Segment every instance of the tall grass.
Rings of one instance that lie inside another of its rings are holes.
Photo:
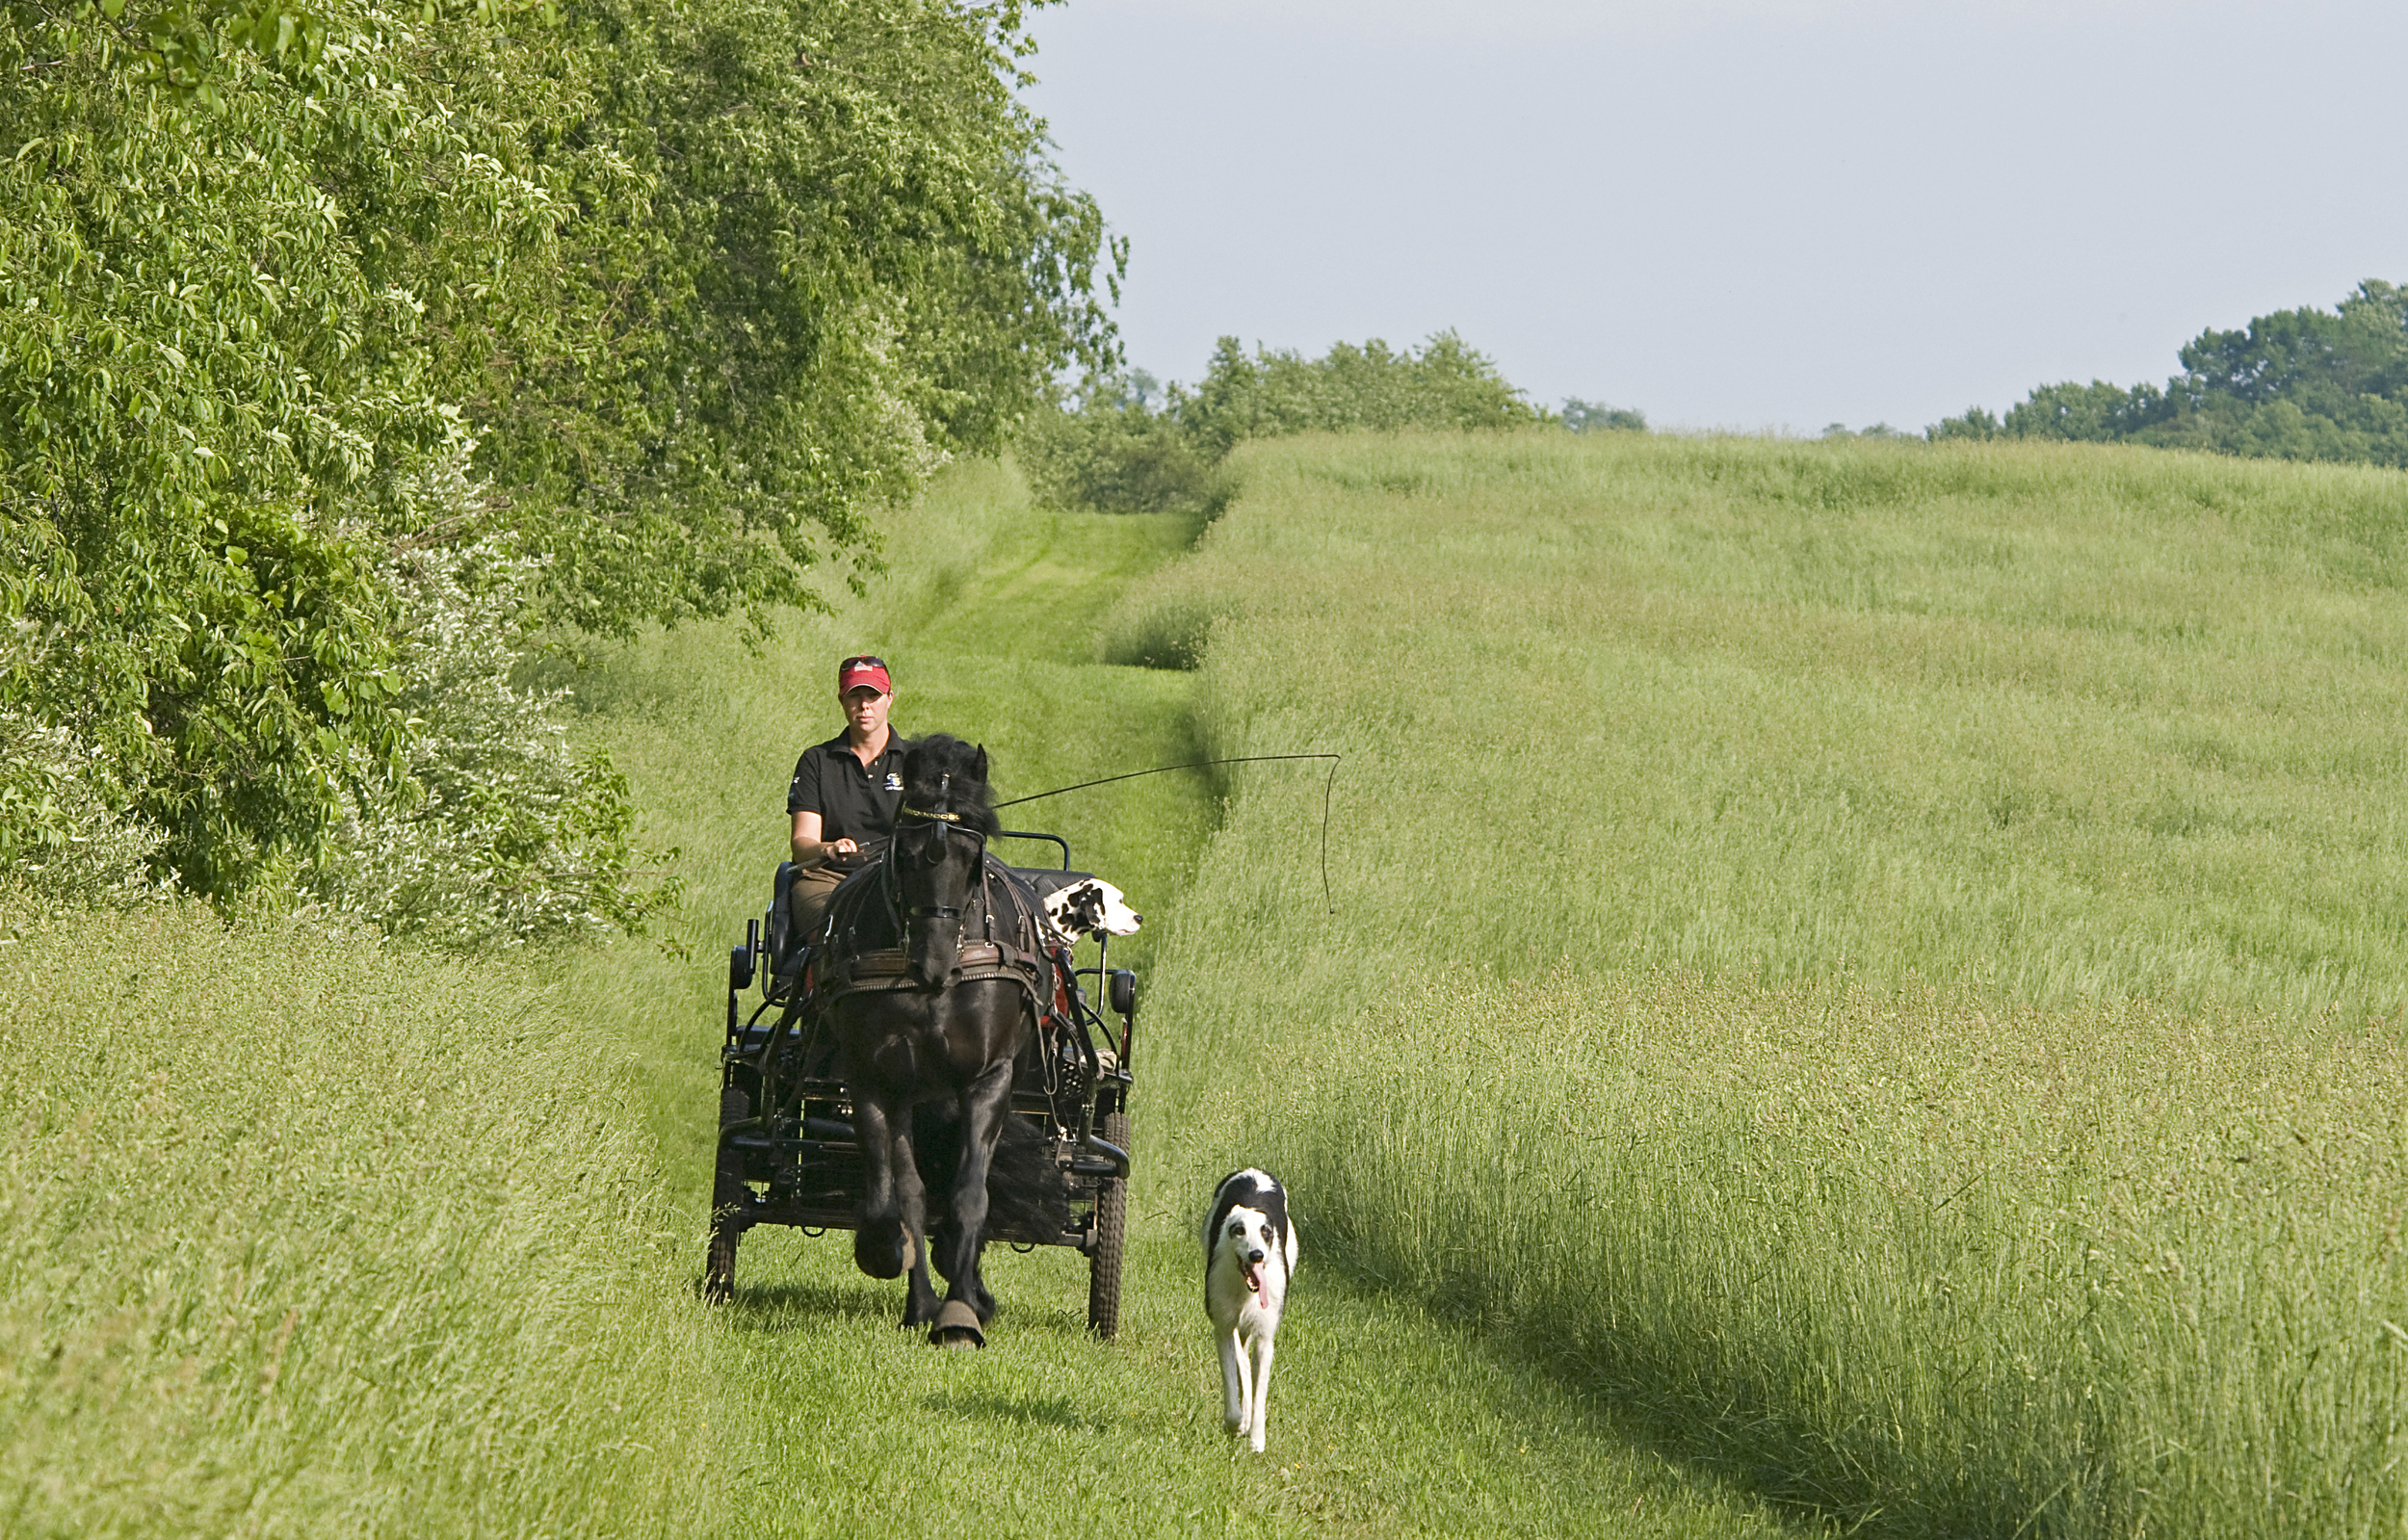
[[[1284,1154],[1293,1185],[1331,1206],[1315,1227],[1366,1271],[1499,1334],[1769,1496],[1903,1534],[2336,1535],[2396,1532],[2408,1267],[2397,1243],[2408,1155],[2400,1125],[2408,1065],[2379,1035],[2176,1019],[2139,1006],[2072,1013],[1997,1012],[1940,995],[1740,988],[1656,977],[1464,988],[1423,979],[1403,1005],[1367,1011],[1345,1044],[1320,1044]]]
[[[1107,639],[1207,626],[1201,716],[1217,750],[1341,748],[1337,915],[1321,914],[1312,800],[1243,775],[1164,965],[1159,1004],[1203,1032],[1197,1062],[1230,1065],[1275,1048],[1296,1087],[1227,1145],[1286,1163],[1309,1222],[1374,1276],[1495,1325],[1688,1453],[1810,1508],[1897,1534],[2224,1535],[2395,1533],[2408,1512],[2397,1430],[2408,1416],[2408,1280],[2398,1257],[2408,1080],[2401,710],[2408,647],[2408,478],[2060,446],[1934,448],[1614,437],[1321,440],[1244,451],[1245,490],[1197,554],[1129,596]]]
[[[739,1536],[971,1531],[983,1535],[1291,1533],[1766,1536],[1789,1532],[1760,1502],[1635,1449],[1585,1416],[1559,1385],[1517,1373],[1468,1333],[1433,1331],[1410,1302],[1367,1298],[1311,1261],[1285,1335],[1272,1459],[1255,1460],[1220,1432],[1217,1372],[1196,1293],[1193,1225],[1220,1174],[1232,1084],[1201,1069],[1191,1039],[1211,1024],[1146,1008],[1139,1016],[1130,1250],[1120,1335],[1101,1345],[1085,1331],[1086,1260],[1071,1251],[989,1249],[985,1266],[1004,1312],[984,1354],[937,1354],[896,1329],[901,1286],[860,1277],[844,1239],[762,1226],[744,1240],[735,1296],[704,1335],[717,1388],[716,1456],[731,1476],[723,1527]],[[781,792],[798,746],[834,731],[831,665],[847,651],[877,649],[896,666],[900,727],[962,733],[987,744],[1010,796],[1195,757],[1186,705],[1192,676],[1088,662],[1096,622],[1136,575],[1185,549],[1196,532],[1183,519],[1036,511],[1008,472],[965,463],[889,525],[894,587],[787,627],[753,657],[721,626],[645,638],[578,683],[594,709],[587,732],[606,741],[649,812],[652,843],[679,848],[683,897],[658,926],[694,954],[682,963],[650,947],[583,951],[563,972],[562,993],[597,1035],[643,1057],[641,1103],[665,1150],[697,1265],[709,1194],[720,1013],[718,952],[760,907],[784,836]],[[1111,956],[1146,974],[1153,947],[1183,930],[1181,895],[1215,811],[1210,782],[1188,771],[1123,781],[1011,810],[1009,823],[1064,834],[1081,863],[1125,886],[1147,922]],[[1295,786],[1316,799],[1320,781],[1308,767]]]
[[[628,1087],[583,1025],[547,1008],[530,972],[447,964],[360,940],[223,925],[198,909],[157,905],[129,916],[48,917],[12,905],[0,953],[0,1529],[13,1535],[684,1535],[717,1511],[685,1248],[671,1256],[641,1135],[618,1113]]]

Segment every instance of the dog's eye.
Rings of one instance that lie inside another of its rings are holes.
[[[1229,1233],[1232,1238],[1243,1238],[1244,1228],[1242,1222],[1232,1224],[1229,1228]]]

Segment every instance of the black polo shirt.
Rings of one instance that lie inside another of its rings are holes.
[[[788,813],[816,812],[823,818],[822,840],[850,838],[864,844],[891,837],[902,798],[903,757],[911,744],[891,727],[885,750],[866,767],[853,752],[845,733],[804,750],[798,761],[789,791]]]

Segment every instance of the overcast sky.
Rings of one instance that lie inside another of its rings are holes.
[[[2277,308],[2331,304],[2369,275],[2408,282],[2408,203],[2398,171],[2408,3],[2183,4],[2132,0],[1978,6],[1879,0],[1717,0],[1673,7],[1535,0],[1075,0],[1036,14],[1034,106],[1049,120],[1063,168],[1134,248],[1120,319],[1132,364],[1192,381],[1218,334],[1318,353],[1337,339],[1411,344],[1451,326],[1540,402],[1575,397],[1643,408],[1657,425],[1818,431],[1830,421],[1919,428],[1976,403],[2002,410],[2034,384],[2065,378],[2163,381],[2191,335]]]

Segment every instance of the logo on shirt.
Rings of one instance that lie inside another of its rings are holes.
[[[899,772],[890,770],[885,777],[883,785],[884,790],[890,792],[899,792],[903,790],[903,783]]]

